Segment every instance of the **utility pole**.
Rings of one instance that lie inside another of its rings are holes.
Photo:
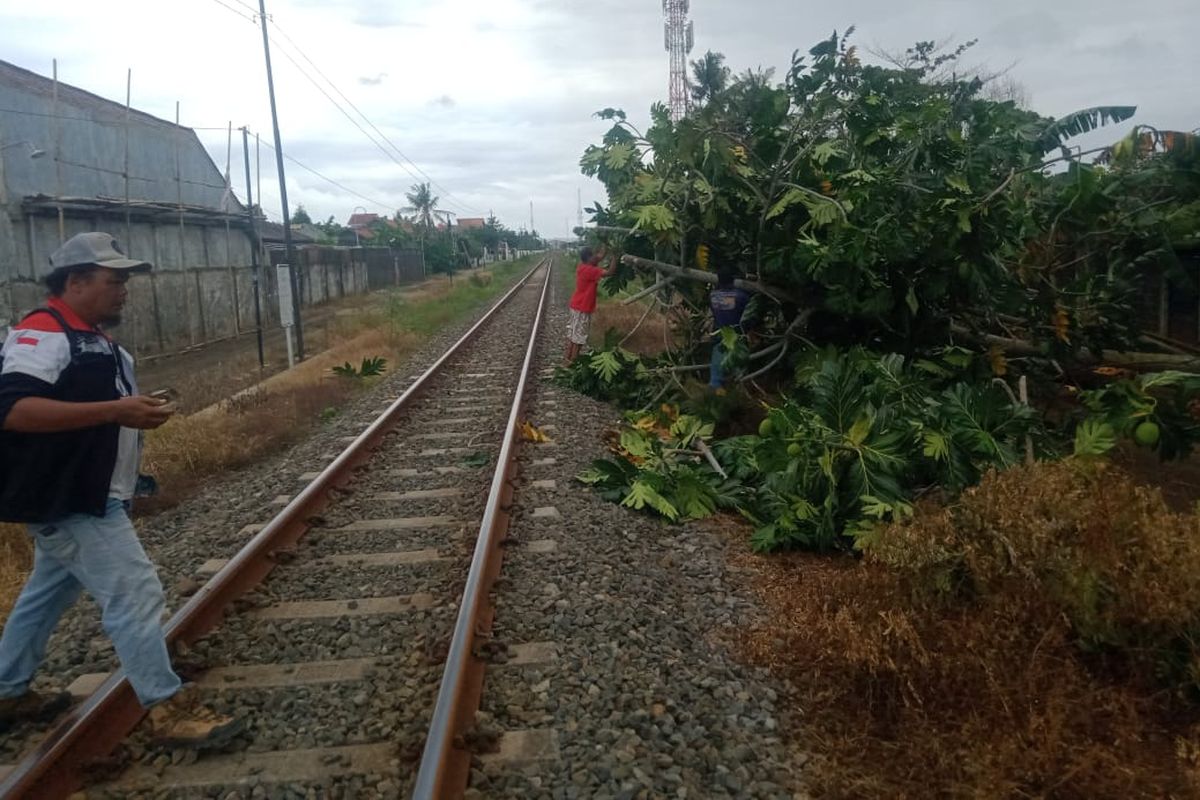
[[[292,326],[295,330],[297,355],[299,360],[303,360],[304,356],[303,336],[300,309],[300,296],[295,263],[295,256],[290,227],[290,213],[287,197],[283,153],[273,82],[265,4],[265,0],[259,0],[260,16],[275,146],[283,220],[283,227],[292,310]]]
[[[687,57],[694,45],[694,31],[692,22],[686,20],[690,9],[690,0],[663,0],[663,8],[666,19],[665,28],[665,48],[670,54],[669,106],[672,120],[678,121],[684,117],[688,110]]]
[[[250,160],[248,148],[248,131],[247,127],[241,127],[242,132],[247,196],[247,214],[251,237],[252,282],[253,286],[258,356],[261,370],[265,365],[263,334],[261,316],[259,250],[260,242],[255,225],[253,196],[251,188],[251,181]]]
[[[578,227],[582,229],[584,226],[584,213],[582,203],[582,194],[581,189],[577,189],[578,217]]]
[[[534,221],[534,217],[533,202],[531,199],[530,204],[530,231],[531,235],[535,232],[536,228]]]

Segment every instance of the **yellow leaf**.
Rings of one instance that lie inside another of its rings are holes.
[[[523,421],[521,428],[521,435],[524,440],[536,443],[547,443],[552,441],[545,433],[528,421]]]
[[[701,270],[708,270],[709,266],[710,248],[704,244],[700,244],[696,250],[696,263]]]
[[[1008,371],[1008,363],[1003,349],[997,345],[993,345],[989,350],[988,355],[989,361],[993,374],[998,377],[1002,377],[1006,375]]]
[[[1070,315],[1066,307],[1061,304],[1057,304],[1053,319],[1053,325],[1056,337],[1061,341],[1069,344]]]
[[[846,435],[847,440],[854,446],[860,445],[865,441],[871,430],[874,421],[870,417],[864,416],[859,419],[851,428]]]
[[[653,430],[657,424],[655,417],[651,415],[640,416],[636,421],[633,422],[633,427],[646,432]]]

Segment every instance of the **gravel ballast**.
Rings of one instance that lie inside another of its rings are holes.
[[[496,732],[539,730],[554,732],[558,757],[509,762],[480,758],[473,771],[470,798],[802,798],[802,756],[791,753],[779,733],[783,687],[763,671],[740,665],[720,642],[720,634],[750,620],[757,611],[751,596],[726,566],[725,540],[707,525],[668,525],[602,500],[572,478],[606,452],[600,437],[620,423],[616,409],[556,386],[543,376],[528,406],[534,422],[555,422],[554,444],[524,447],[516,515],[509,533],[519,542],[508,549],[498,591],[496,639],[509,647],[527,642],[553,642],[558,657],[549,663],[488,668],[480,726]],[[556,299],[541,341],[541,364],[560,363],[570,287],[561,279],[553,288]],[[550,539],[555,549],[547,553],[521,544]],[[561,517],[534,518],[535,509],[553,506]],[[534,488],[534,481],[554,480],[555,488]]]

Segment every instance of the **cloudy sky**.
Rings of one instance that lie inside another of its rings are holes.
[[[561,237],[575,224],[577,189],[587,205],[602,194],[599,185],[578,175],[578,156],[606,130],[591,112],[609,106],[624,107],[639,124],[668,89],[660,0],[354,0],[267,0],[284,151],[339,186],[289,163],[288,192],[293,208],[301,203],[317,218],[346,219],[355,207],[388,213],[405,204],[404,194],[417,179],[432,178],[444,208],[469,217],[493,211],[510,227],[528,226],[532,201],[535,224],[542,234]],[[1051,116],[1102,103],[1139,105],[1136,122],[1186,131],[1200,126],[1200,1],[1162,0],[1141,5],[1113,0],[908,0],[845,0],[833,4],[792,0],[692,0],[697,56],[708,48],[724,52],[735,70],[758,65],[783,67],[793,52],[854,24],[860,50],[900,51],[918,40],[979,40],[969,63],[1004,69],[1027,90],[1033,109]],[[134,107],[170,120],[179,100],[184,124],[197,129],[221,169],[227,157],[225,125],[246,126],[272,140],[260,31],[250,17],[258,0],[0,0],[0,58],[48,76],[57,57],[60,80],[123,102],[127,69],[132,69]],[[263,147],[263,201],[268,214],[278,219],[279,202],[271,151]],[[367,131],[374,125],[392,143],[377,147],[304,76],[297,63]],[[1115,139],[1125,127],[1103,132],[1100,143]],[[232,156],[239,176],[240,145],[236,136]],[[339,93],[366,115],[368,125]]]

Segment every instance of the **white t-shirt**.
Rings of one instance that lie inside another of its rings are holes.
[[[140,465],[143,434],[138,430],[121,426],[119,435],[117,456],[110,485],[109,496],[124,501],[130,500],[134,497]],[[117,350],[122,361],[125,377],[129,384],[128,389],[118,377],[116,380],[117,388],[122,397],[136,395],[138,391],[134,374],[134,360],[128,352],[115,343],[111,343]]]

